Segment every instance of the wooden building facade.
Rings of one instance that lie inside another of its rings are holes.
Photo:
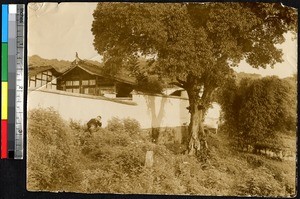
[[[75,61],[72,62],[72,67],[63,73],[58,79],[58,85],[57,89],[62,90],[68,92],[84,94],[99,96],[113,97],[131,97],[131,92],[133,89],[134,84],[135,86],[135,81],[131,79],[127,79],[118,77],[110,77],[102,72],[102,67],[92,64],[87,61],[81,60],[77,57]]]
[[[57,79],[60,75],[62,73],[60,73],[51,66],[42,66],[38,67],[35,67],[29,68],[29,74],[28,85],[29,89],[40,89],[38,88],[57,90]]]

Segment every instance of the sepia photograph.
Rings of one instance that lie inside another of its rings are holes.
[[[28,3],[28,82],[27,107],[27,191],[40,191],[86,193],[225,196],[295,197],[297,190],[297,142],[297,56],[298,9],[278,3],[244,2],[168,3],[128,3],[123,2],[75,3],[48,3]]]

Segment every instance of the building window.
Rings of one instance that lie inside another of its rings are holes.
[[[91,95],[96,95],[99,93],[97,92],[96,91],[96,87],[95,89],[96,84],[96,80],[94,79],[87,79],[83,80],[69,80],[64,82],[63,80],[61,83],[62,89],[68,92],[79,93]],[[65,88],[64,86],[65,84]],[[53,84],[52,85],[53,87]],[[56,84],[55,85],[56,87]]]
[[[96,83],[95,79],[92,79],[88,80],[82,80],[82,86],[96,85]],[[79,86],[79,81],[78,84]]]
[[[66,82],[66,91],[69,92],[77,93],[81,93],[80,88],[80,81],[78,80],[69,80],[67,81]]]
[[[83,80],[81,81],[82,91],[80,91],[84,94],[95,95],[97,94],[95,88],[96,83],[95,79],[91,79],[89,80]]]
[[[37,79],[36,82],[36,87],[41,87],[42,85],[42,81],[39,79]]]
[[[72,81],[66,81],[66,86],[72,86]]]
[[[97,82],[93,79],[94,80],[89,80],[89,85],[95,85],[96,83]]]
[[[85,86],[89,85],[89,80],[82,80],[82,85]]]
[[[79,81],[72,81],[72,86],[79,86]]]
[[[84,94],[89,94],[89,88],[84,88],[83,91]]]
[[[42,80],[43,80],[47,81],[48,77],[46,74],[42,74]]]

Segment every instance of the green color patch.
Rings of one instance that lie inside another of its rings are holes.
[[[2,43],[2,48],[1,61],[2,59],[1,63],[2,77],[1,76],[2,81],[8,81],[8,43]]]

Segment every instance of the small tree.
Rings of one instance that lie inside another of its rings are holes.
[[[296,102],[295,87],[291,85],[288,81],[280,79],[275,76],[258,79],[254,79],[246,78],[241,80],[239,84],[235,83],[228,84],[220,91],[219,100],[222,106],[222,110],[224,111],[225,123],[231,130],[233,137],[239,140],[244,144],[262,144],[270,146],[277,146],[281,143],[279,139],[280,133],[277,132],[284,132],[287,130],[295,130],[296,114]]]
[[[200,151],[207,146],[204,135],[203,122],[203,116],[211,101],[211,97],[215,89],[221,86],[226,78],[230,77],[232,73],[230,66],[237,66],[240,61],[244,59],[255,68],[271,66],[281,61],[282,53],[276,46],[284,41],[283,34],[289,31],[296,31],[297,14],[295,10],[278,4],[254,3],[207,3],[203,4],[193,3],[176,3],[168,4],[146,3],[99,3],[93,15],[94,19],[92,26],[92,32],[94,36],[94,45],[99,54],[103,55],[104,67],[111,73],[122,72],[122,70],[131,68],[129,63],[142,57],[148,60],[148,67],[132,67],[137,71],[143,71],[147,74],[157,74],[162,77],[166,77],[187,91],[189,99],[189,111],[191,115],[189,127],[189,154],[204,154]]]

